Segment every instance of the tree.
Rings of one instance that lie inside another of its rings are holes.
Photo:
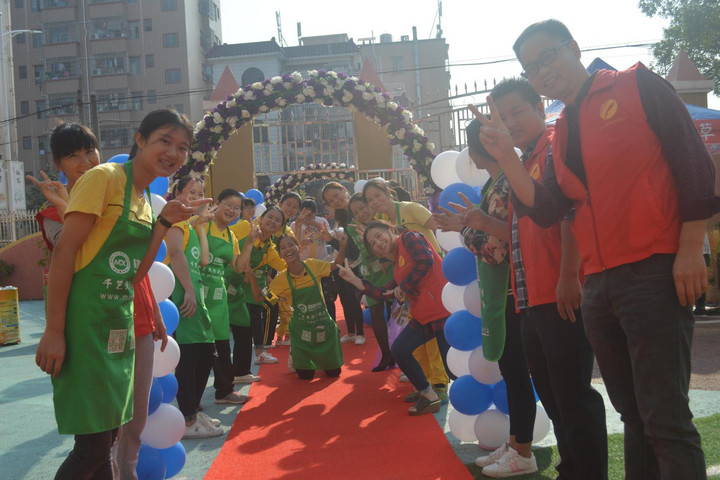
[[[644,14],[650,17],[659,16],[670,20],[669,26],[663,30],[663,40],[653,45],[652,50],[655,60],[652,66],[654,70],[666,75],[681,48],[685,51],[704,76],[715,83],[714,93],[720,96],[720,2],[716,0],[639,0],[638,6]]]

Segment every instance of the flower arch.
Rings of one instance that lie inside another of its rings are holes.
[[[355,77],[331,71],[313,70],[305,78],[298,72],[278,76],[245,86],[214,107],[195,127],[195,134],[187,162],[177,171],[171,182],[173,186],[181,176],[188,175],[199,177],[206,176],[222,144],[239,128],[249,122],[258,114],[281,109],[293,104],[316,103],[326,106],[343,106],[360,112],[379,125],[388,135],[390,144],[400,144],[409,159],[409,163],[416,171],[425,193],[430,195],[440,190],[433,182],[430,175],[430,166],[435,156],[433,152],[434,146],[427,138],[421,128],[412,122],[412,113],[399,105],[382,89]],[[282,178],[270,188],[273,192],[280,188]],[[320,170],[326,170],[326,164]]]
[[[311,182],[317,180],[325,180],[343,182],[354,182],[356,174],[355,170],[352,166],[348,167],[343,163],[340,164],[333,163],[329,164],[310,164],[305,167],[301,167],[300,171],[283,174],[268,190],[265,196],[266,201],[274,203],[278,203],[285,192],[289,190],[294,190],[302,184]]]

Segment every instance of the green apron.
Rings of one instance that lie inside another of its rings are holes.
[[[123,209],[104,244],[89,264],[74,274],[67,304],[65,329],[66,355],[60,374],[52,380],[55,414],[60,434],[86,434],[110,431],[131,420],[133,415],[133,391],[135,342],[133,320],[133,276],[150,242],[151,226],[129,220],[130,204],[133,193],[132,172],[132,161],[124,164],[126,182]]]
[[[244,289],[251,287],[245,285],[245,273],[236,273],[232,267],[228,265],[225,270],[225,281],[227,296],[227,301],[229,316],[229,324],[244,327],[250,327],[250,316],[247,307],[244,294]]]
[[[481,297],[482,331],[483,336],[482,343],[484,357],[489,361],[495,362],[499,360],[503,353],[506,333],[506,327],[505,318],[510,271],[510,263],[506,260],[499,264],[489,264],[476,257],[478,277],[478,283]],[[485,195],[479,206],[487,213],[488,208]],[[487,191],[491,189],[505,174],[501,174],[498,178],[493,181]]]
[[[363,278],[373,285],[383,287],[393,280],[393,268],[391,263],[387,263],[387,271],[383,270],[382,264],[381,260],[367,250],[365,246],[362,238],[354,227],[348,226],[346,230],[359,249],[362,257],[362,262],[360,266],[360,272]],[[366,295],[367,306],[372,306],[379,303],[375,300]]]
[[[267,283],[267,273],[270,267],[267,263],[262,264],[267,251],[271,244],[271,240],[267,240],[262,248],[263,249],[258,249],[254,244],[252,248],[249,262],[254,274],[260,290],[266,287]],[[252,295],[249,284],[243,288],[245,296],[245,302],[258,305],[265,303],[263,302],[257,302]]]
[[[174,336],[178,344],[209,343],[214,343],[214,336],[204,298],[204,289],[199,268],[200,250],[200,243],[196,232],[188,222],[189,230],[189,240],[184,252],[188,265],[190,277],[195,293],[197,303],[195,312],[192,317],[185,317],[181,315]],[[175,287],[169,299],[178,307],[182,305],[184,301],[185,291],[180,281],[176,276]]]
[[[296,369],[311,370],[333,370],[343,365],[343,358],[339,335],[339,329],[328,313],[319,284],[307,265],[303,261],[303,266],[313,281],[313,285],[295,290],[289,269],[286,273],[292,296],[293,312],[290,322],[289,327],[293,365]]]
[[[231,263],[234,255],[232,237],[228,227],[226,230],[229,241],[209,234],[212,225],[211,221],[208,225],[208,246],[210,253],[210,261],[208,265],[200,269],[201,276],[205,290],[204,294],[205,302],[211,321],[215,340],[229,340],[230,333],[227,294],[224,277],[226,267]]]

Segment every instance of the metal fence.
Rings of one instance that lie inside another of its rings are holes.
[[[24,210],[26,211],[6,212],[0,212],[0,247],[6,246],[20,238],[36,233],[40,231],[40,227],[35,217],[39,210]]]

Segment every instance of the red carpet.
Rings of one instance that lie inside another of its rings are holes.
[[[409,406],[402,400],[411,387],[398,381],[399,369],[378,373],[370,373],[377,345],[370,329],[366,329],[367,344],[363,346],[348,344],[342,345],[345,363],[340,378],[330,380],[320,371],[312,381],[302,381],[286,369],[288,347],[275,348],[272,352],[281,362],[276,365],[261,365],[262,381],[251,386],[249,400],[241,410],[220,452],[204,478],[217,479],[271,480],[278,479],[361,479],[365,480],[386,479],[472,479],[471,474],[457,457],[433,415],[410,417],[406,411]],[[345,332],[344,322],[340,322],[341,330]],[[338,307],[338,318],[342,311]]]

